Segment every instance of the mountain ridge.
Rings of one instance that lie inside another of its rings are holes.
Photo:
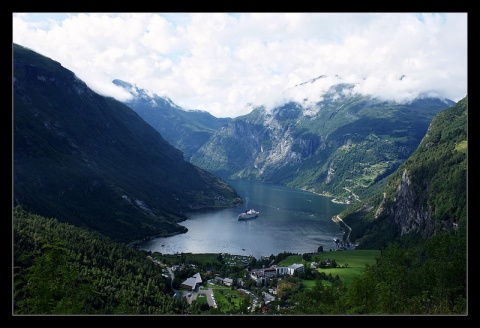
[[[160,97],[131,83],[115,80],[115,84],[124,88],[135,97],[126,102],[173,145],[183,151],[188,161],[223,178],[257,180],[285,185],[325,195],[344,203],[353,203],[372,194],[383,185],[385,177],[392,173],[415,149],[426,131],[429,122],[438,111],[454,104],[450,99],[432,98],[422,95],[411,101],[398,103],[355,93],[355,85],[343,82],[340,76],[321,75],[284,91],[288,93],[292,89],[333,79],[336,84],[321,92],[320,100],[316,103],[305,98],[302,102],[291,101],[268,110],[265,106],[252,107],[251,113],[237,117],[223,119],[213,124],[214,116],[208,117],[210,124],[199,124],[197,118],[186,116],[187,111],[174,104],[168,97]],[[349,166],[352,161],[360,162],[354,167]]]
[[[435,114],[455,103],[435,98],[422,98],[406,104],[385,101],[352,93],[353,85],[341,83],[332,87],[324,96],[322,101],[308,108],[297,102],[290,102],[268,111],[265,107],[258,107],[248,114],[233,119],[214,133],[210,139],[191,157],[191,162],[224,178],[235,179],[249,179],[281,184],[330,196],[347,203],[356,201],[359,194],[363,197],[372,193],[380,181],[394,171],[415,149],[424,135],[431,120]],[[234,150],[230,148],[231,143],[237,145]]]
[[[419,146],[411,156],[388,178],[388,182],[383,190],[369,199],[340,213],[340,217],[351,229],[350,238],[360,244],[361,248],[381,248],[395,241],[412,242],[412,238],[427,239],[444,231],[466,236],[467,226],[467,172],[468,168],[467,155],[468,150],[467,143],[468,98],[466,97],[453,106],[442,111],[435,116]]]
[[[198,209],[230,207],[243,203],[234,189],[221,179],[184,160],[182,152],[172,146],[160,134],[129,107],[114,99],[98,95],[90,89],[72,72],[62,67],[59,63],[14,43],[13,49],[14,131],[14,182],[14,205],[22,205],[35,213],[93,229],[124,242],[152,236],[186,232],[186,228],[177,223],[186,219],[185,212]]]
[[[183,152],[185,159],[189,160],[192,155],[207,141],[214,132],[227,122],[231,120],[230,118],[216,118],[207,111],[199,110],[184,109],[175,104],[171,99],[165,96],[160,96],[131,83],[117,79],[111,82],[131,94],[132,98],[122,102],[131,108],[153,127],[170,143],[175,147]]]

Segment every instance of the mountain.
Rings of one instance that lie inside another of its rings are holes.
[[[185,232],[187,229],[178,223],[186,219],[185,212],[197,209],[231,207],[243,202],[234,189],[221,179],[202,169],[184,160],[182,152],[172,146],[151,126],[129,107],[114,99],[101,96],[89,89],[86,84],[58,63],[19,45],[13,44],[13,176],[14,205],[21,205],[33,213],[96,230],[118,241],[127,242],[141,238]]]
[[[403,104],[354,93],[354,85],[340,82],[324,93],[322,99],[312,105],[293,101],[269,110],[262,106],[254,108],[251,113],[233,119],[214,133],[210,138],[190,159],[192,163],[224,178],[257,180],[289,186],[335,197],[337,201],[352,203],[371,195],[383,185],[385,178],[396,170],[414,151],[425,134],[432,119],[438,112],[453,105],[454,101],[435,98],[421,97]],[[316,83],[324,77],[320,77],[309,82]]]
[[[414,240],[424,240],[445,231],[466,237],[467,215],[467,137],[468,101],[466,97],[453,106],[438,113],[432,121],[425,136],[416,150],[388,179],[386,186],[382,192],[375,195],[369,200],[350,207],[339,215],[343,222],[351,228],[350,241],[359,243],[360,248],[368,249],[384,247],[394,241],[401,241],[405,243],[414,243]]]
[[[14,281],[12,285],[12,311],[17,315],[104,315],[181,314],[170,280],[145,252],[125,246],[97,232],[86,230],[58,220],[29,213],[20,207],[13,209],[14,241],[15,239],[13,258]]]
[[[167,97],[162,97],[124,81],[116,79],[112,83],[122,88],[130,94],[132,98],[124,103],[136,112],[148,123],[153,127],[170,143],[175,147],[183,152],[186,159],[189,159],[201,146],[208,141],[211,135],[223,125],[231,120],[230,118],[217,118],[205,111],[195,110],[186,110],[176,105]]]

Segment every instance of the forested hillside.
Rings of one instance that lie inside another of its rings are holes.
[[[319,103],[307,105],[295,102],[289,102],[269,110],[262,106],[254,108],[249,114],[233,119],[214,133],[210,138],[191,158],[191,162],[215,174],[226,178],[256,180],[285,185],[334,197],[339,201],[353,203],[366,199],[385,186],[385,181],[415,150],[424,136],[433,117],[439,112],[455,104],[452,100],[426,97],[420,97],[408,103],[398,103],[355,93],[353,85],[342,83],[339,77],[339,82],[324,93]],[[313,84],[324,78],[320,77]]]
[[[218,118],[205,111],[195,110],[186,110],[178,106],[171,100],[167,97],[162,97],[142,89],[137,86],[127,82],[116,79],[112,83],[123,88],[123,89],[131,94],[132,99],[123,102],[136,112],[148,123],[159,132],[162,136],[166,140],[176,148],[182,151],[186,160],[189,160],[192,155],[210,138],[212,134],[224,124],[231,120],[230,118]]]
[[[13,237],[14,247],[14,290],[14,314],[171,314],[180,313],[179,304],[172,296],[170,281],[162,276],[161,271],[147,258],[145,253],[130,249],[98,233],[85,230],[59,221],[53,218],[47,218],[26,212],[22,207],[16,207],[13,214],[14,233]]]
[[[375,265],[367,266],[363,274],[348,285],[339,282],[329,287],[323,285],[319,280],[311,290],[305,290],[293,296],[291,301],[297,305],[288,313],[295,314],[322,314],[337,315],[346,314],[369,315],[464,315],[468,314],[467,294],[467,269],[466,242],[465,237],[442,232],[425,242],[414,247],[402,247],[396,243],[392,243],[383,250]]]
[[[56,62],[19,45],[13,45],[13,179],[14,204],[23,206],[34,213],[98,231],[119,241],[126,242],[148,237],[186,232],[186,228],[178,223],[186,219],[185,213],[196,209],[233,207],[243,202],[234,189],[221,179],[184,160],[182,153],[164,140],[160,134],[129,107],[111,98],[104,97],[94,92],[72,72],[66,69]]]
[[[199,314],[234,314],[215,309],[203,309],[174,298],[169,281],[145,252],[128,248],[123,242],[140,237],[186,231],[177,223],[185,218],[184,211],[200,208],[232,206],[240,201],[235,191],[222,180],[183,160],[181,152],[172,147],[131,109],[109,98],[100,97],[89,89],[70,72],[57,63],[15,45],[14,78],[14,164],[13,253],[13,313],[21,315],[62,314],[184,314],[192,309]],[[267,314],[364,315],[468,315],[467,243],[468,99],[466,98],[435,115],[417,149],[405,160],[398,158],[398,168],[387,179],[386,170],[377,171],[385,186],[379,193],[350,207],[339,216],[351,242],[358,243],[358,248],[382,250],[374,265],[367,266],[360,276],[347,285],[339,279],[328,284],[317,278],[312,288],[305,287],[300,276],[255,286],[258,296],[281,284],[283,289]],[[365,142],[358,134],[348,142],[351,136],[345,127],[342,144],[331,148],[346,155],[353,148],[366,150],[368,145],[394,145],[396,149],[415,142],[406,135],[396,144],[391,137],[377,139],[377,133],[370,134]],[[261,133],[268,131],[261,126],[241,119],[229,125],[235,131],[250,131],[253,140],[262,140]],[[300,154],[314,144],[307,142],[308,133],[297,137],[294,152]],[[289,107],[276,118],[292,123],[299,114],[298,108]],[[224,277],[250,279],[245,270],[224,271]],[[339,156],[339,163],[355,157]],[[360,106],[373,115],[372,107]],[[439,110],[436,99],[432,111]],[[312,270],[307,277],[316,277]]]
[[[227,309],[203,308],[172,297],[169,281],[143,251],[132,250],[97,233],[26,212],[21,206],[14,209],[13,314],[20,315],[54,314],[58,315],[83,314],[137,315],[142,314],[230,314],[257,315],[262,311],[232,313]],[[337,279],[325,286],[325,279],[314,270],[297,277],[280,280],[273,279],[266,285],[253,283],[243,270],[222,271],[222,276],[234,279],[241,276],[252,291],[259,295],[275,286],[282,290],[265,314],[300,315],[334,315],[357,314],[384,315],[389,314],[416,315],[431,314],[444,315],[467,314],[467,297],[465,238],[443,232],[416,247],[408,248],[391,245],[385,248],[375,265],[367,266],[363,274],[348,285]],[[305,288],[301,278],[316,277],[314,288]],[[277,257],[271,256],[268,262],[277,264],[283,255],[278,253]],[[258,261],[257,265],[249,268],[260,268],[270,265],[264,261]],[[335,251],[329,257],[335,259]],[[204,278],[208,272],[200,272]]]
[[[468,102],[467,96],[455,105],[439,113],[432,121],[426,134],[418,148],[389,179],[385,190],[369,200],[348,208],[345,212],[340,214],[346,224],[352,228],[350,238],[352,242],[360,242],[358,247],[367,249],[383,247],[393,241],[415,244],[417,239],[427,239],[443,231],[455,233],[466,239],[467,223],[467,149],[467,135]]]
[[[375,266],[368,267],[362,276],[347,288],[341,285],[334,288],[326,288],[319,283],[313,290],[296,295],[299,310],[294,313],[405,314],[467,314],[467,227],[468,223],[467,210],[467,134],[468,98],[466,97],[455,105],[442,111],[434,117],[425,136],[417,149],[388,180],[388,184],[382,193],[349,208],[338,216],[343,220],[347,242],[356,242],[359,249],[382,249],[382,254]]]

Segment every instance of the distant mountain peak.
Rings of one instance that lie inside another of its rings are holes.
[[[326,75],[321,75],[317,77],[301,83],[295,85],[294,87],[295,87],[307,84],[311,84],[317,81],[318,80],[322,79],[326,79],[330,76]],[[340,80],[341,80],[341,77],[339,75],[335,75],[333,78]]]
[[[178,109],[185,110],[174,103],[169,97],[165,96],[160,96],[151,91],[141,88],[134,84],[118,79],[113,79],[112,83],[122,88],[126,91],[131,94],[133,98],[130,102],[134,102],[140,100],[149,100],[152,106],[157,106],[159,103],[164,102],[168,103],[172,107]]]
[[[15,206],[22,205],[33,213],[94,230],[125,243],[147,237],[183,233],[189,229],[177,223],[186,218],[185,212],[197,209],[231,207],[241,204],[242,200],[233,188],[217,177],[187,162],[183,153],[169,142],[130,107],[113,98],[101,96],[90,89],[72,72],[46,57],[14,44],[13,81],[13,103],[15,110],[14,133],[14,194]],[[146,97],[146,93],[129,83],[116,79],[115,84]],[[168,119],[166,123],[179,130],[178,119],[173,123]],[[137,104],[147,103],[151,105],[150,100],[140,99]],[[154,101],[168,101],[158,97]],[[175,118],[187,115],[183,112]]]
[[[114,79],[112,82],[112,83],[125,89],[132,89],[133,87],[133,85],[132,84],[118,79]]]

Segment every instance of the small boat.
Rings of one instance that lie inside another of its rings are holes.
[[[238,220],[244,220],[256,218],[258,217],[259,212],[254,210],[255,209],[249,209],[251,210],[246,210],[246,211],[238,215]]]

